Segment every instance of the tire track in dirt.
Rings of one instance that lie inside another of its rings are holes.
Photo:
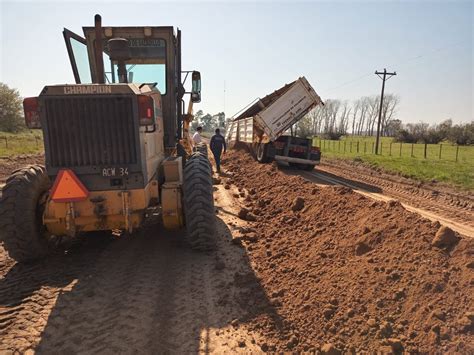
[[[336,185],[345,186],[360,194],[375,200],[387,202],[396,199],[380,193],[370,192],[365,189],[361,188],[359,184],[352,184],[347,182],[347,180],[342,180],[338,178],[331,177],[321,174],[321,172],[317,173],[313,173],[303,172],[302,175],[310,181],[320,182],[322,181],[331,185]],[[414,207],[405,203],[401,203],[404,208],[432,221],[436,221],[451,228],[459,233],[469,237],[474,238],[474,228],[466,224],[460,223],[449,218],[444,217],[439,214],[432,213],[426,210]]]
[[[379,200],[396,199],[402,202],[407,209],[420,214],[424,217],[432,220],[436,220],[457,230],[462,234],[469,236],[474,236],[474,205],[471,201],[471,197],[460,194],[456,196],[448,192],[440,191],[435,192],[414,187],[405,183],[397,183],[393,181],[387,180],[383,177],[375,177],[368,172],[367,175],[341,168],[337,168],[323,166],[311,173],[300,173],[305,177],[315,181],[330,185],[337,184],[349,187],[369,197],[374,198]],[[444,201],[452,201],[444,205]],[[413,193],[414,189],[419,192]]]
[[[86,244],[63,255],[55,255],[39,263],[28,265],[15,264],[0,250],[4,261],[0,278],[0,352],[23,352],[32,349],[39,353],[196,353],[257,352],[264,341],[255,329],[256,319],[267,318],[271,323],[275,313],[254,273],[244,250],[232,243],[232,233],[226,223],[236,219],[228,205],[223,186],[216,188],[218,244],[217,251],[205,254],[192,251],[186,243],[182,233],[167,233],[158,223],[151,223],[133,235],[114,240],[102,236],[105,240],[86,239]],[[242,274],[248,279],[244,285],[238,282]],[[242,302],[242,291],[251,296]]]
[[[81,274],[88,272],[90,263],[88,259],[92,260],[99,255],[108,242],[107,238],[99,238],[95,240],[90,240],[80,247],[71,249],[67,255],[54,255],[40,262],[33,264],[15,264],[11,259],[7,258],[3,248],[0,248],[2,262],[1,267],[0,290],[0,351],[24,351],[31,348],[36,344],[48,321],[48,317],[56,302],[63,292],[69,292],[74,286]]]
[[[452,219],[474,226],[473,216],[474,214],[474,198],[472,194],[452,191],[443,186],[437,187],[430,186],[426,184],[417,183],[412,180],[376,171],[363,167],[346,163],[337,164],[333,162],[326,162],[317,169],[325,173],[333,174],[339,177],[348,178],[357,182],[367,183],[382,189],[384,193],[399,199],[416,207],[442,214]]]

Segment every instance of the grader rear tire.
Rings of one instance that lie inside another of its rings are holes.
[[[184,213],[188,239],[190,244],[193,249],[203,251],[213,250],[216,244],[215,237],[215,214],[213,194],[213,188],[212,173],[208,158],[199,152],[196,152],[191,155],[186,164],[184,171],[184,181],[183,185],[184,199]]]
[[[9,177],[2,192],[2,197],[0,201],[0,237],[9,256],[19,262],[26,262],[43,257],[49,252],[49,245],[46,235],[46,229],[42,222],[42,216],[44,208],[45,196],[51,185],[50,180],[43,166],[37,165],[32,165],[27,167],[17,170]]]

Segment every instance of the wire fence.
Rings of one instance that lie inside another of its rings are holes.
[[[17,154],[34,153],[43,151],[44,147],[43,144],[43,140],[41,136],[31,135],[0,135],[0,157],[5,156],[9,156]]]
[[[411,143],[389,142],[379,142],[378,156],[403,157],[408,157],[416,159],[439,160],[459,162],[472,162],[474,165],[474,146],[463,146],[448,144],[427,144]],[[330,152],[345,155],[354,155],[352,156],[375,154],[375,142],[364,140],[326,140],[315,138],[313,143],[320,147],[322,152]]]

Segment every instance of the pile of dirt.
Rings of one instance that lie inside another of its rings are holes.
[[[454,234],[448,229],[405,210],[398,202],[376,202],[342,187],[318,187],[298,176],[292,176],[280,171],[276,164],[259,165],[244,151],[232,151],[223,162],[229,177],[224,179],[225,186],[240,202],[243,209],[239,216],[248,221],[249,228],[244,228],[237,244],[245,247],[256,274],[273,306],[282,320],[280,326],[264,319],[253,323],[256,328],[274,342],[262,344],[262,350],[310,350],[337,353],[341,351],[426,352],[435,350],[468,353],[474,352],[474,241]]]
[[[10,175],[15,170],[31,164],[44,164],[44,154],[43,153],[39,154],[33,154],[23,155],[11,157],[0,158],[0,184],[3,184]]]

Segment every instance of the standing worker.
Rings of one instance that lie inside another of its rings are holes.
[[[226,152],[226,146],[225,139],[220,133],[220,129],[218,128],[216,129],[215,130],[215,135],[212,136],[210,143],[210,148],[213,154],[216,164],[217,172],[220,173],[220,164],[221,154]]]
[[[202,130],[202,127],[200,126],[198,126],[196,131],[193,136],[192,139],[195,145],[202,142],[201,134]]]

